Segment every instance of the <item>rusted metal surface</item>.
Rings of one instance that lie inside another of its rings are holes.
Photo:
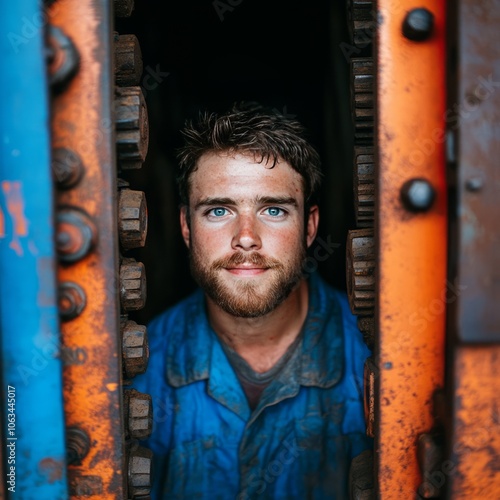
[[[357,318],[357,325],[363,336],[364,341],[369,348],[373,350],[375,339],[375,321],[373,316],[362,316]]]
[[[373,438],[375,435],[375,423],[376,419],[375,410],[375,401],[377,396],[375,386],[375,380],[378,375],[378,368],[373,357],[369,357],[365,362],[364,369],[364,411],[366,427],[366,434]]]
[[[143,447],[138,446],[131,449],[129,454],[128,473],[128,485],[130,498],[138,499],[149,494],[151,487],[152,459],[152,451]]]
[[[354,45],[359,49],[371,49],[371,45],[376,27],[376,17],[375,2],[372,0],[351,0],[347,2],[348,27],[349,33]]]
[[[411,1],[379,0],[378,5],[378,29],[375,50],[376,82],[376,149],[377,165],[375,239],[377,243],[377,290],[375,359],[377,364],[375,422],[376,453],[375,468],[377,477],[376,492],[379,498],[397,500],[416,497],[422,479],[417,460],[417,437],[432,428],[432,393],[444,385],[444,340],[446,303],[443,297],[446,290],[447,207],[444,148],[445,124],[445,5],[441,0]],[[401,199],[401,190],[405,182],[415,178],[426,178],[435,192],[435,200],[425,213],[408,212]],[[413,41],[403,35],[403,25],[408,12],[417,7],[428,9],[434,18],[432,31],[426,40]]]
[[[354,147],[353,181],[354,195],[354,206],[357,227],[373,227],[374,221],[375,183],[374,149],[372,145],[358,145]]]
[[[447,492],[446,498],[455,500],[476,499],[494,500],[500,498],[500,395],[498,389],[500,377],[500,345],[488,345],[486,346],[456,346],[453,358],[453,393],[450,407],[452,418],[449,439],[447,463],[449,464],[447,471],[441,478]]]
[[[145,372],[147,368],[149,357],[149,350],[147,336],[147,330],[145,326],[139,325],[134,321],[128,320],[126,316],[122,319],[122,341],[123,371],[125,379],[131,379],[137,375]]]
[[[354,126],[354,135],[355,139],[358,144],[372,144],[373,138],[374,114],[373,104],[374,78],[374,66],[372,57],[364,57],[362,58],[352,58],[350,62],[351,113]]]
[[[500,5],[496,2],[486,1],[476,2],[461,0],[453,4],[450,14],[451,52],[457,56],[450,75],[451,95],[448,114],[449,132],[454,138],[455,147],[451,159],[450,178],[455,190],[452,231],[451,278],[458,284],[459,292],[449,304],[449,322],[451,382],[447,392],[450,418],[447,428],[447,458],[453,467],[444,478],[447,499],[483,498],[488,499],[500,499],[500,398],[498,390],[500,351],[500,255],[498,251],[500,236],[498,221],[498,202],[500,194],[500,175],[497,163],[500,151],[500,47],[491,40],[497,40],[500,21]]]
[[[423,482],[419,487],[418,492],[422,498],[428,499],[441,497],[444,482],[436,480],[440,476],[444,461],[444,432],[438,431],[421,434],[418,438],[417,454],[420,468],[423,478]]]
[[[152,400],[151,396],[132,389],[133,390],[126,390],[124,394],[124,402],[126,429],[129,437],[133,439],[145,439],[151,434],[153,422],[152,405]]]
[[[114,0],[114,14],[118,17],[130,17],[134,9],[134,0]]]
[[[119,209],[118,213],[119,225],[119,232],[120,242],[123,248],[128,249],[140,247],[144,247],[147,234],[147,207],[145,193],[141,191],[137,191],[129,189],[121,189],[119,196]]]
[[[68,427],[75,427],[87,434],[91,444],[87,454],[81,457],[81,464],[69,466],[68,473],[72,497],[93,497],[103,499],[126,499],[126,468],[121,386],[121,350],[118,279],[119,259],[118,245],[117,190],[114,122],[113,118],[114,94],[112,10],[109,2],[104,0],[67,0],[54,3],[49,12],[51,23],[62,29],[72,41],[80,54],[80,69],[64,91],[53,98],[52,130],[54,148],[70,150],[81,159],[84,171],[80,181],[71,188],[59,191],[57,199],[57,207],[71,207],[85,214],[95,224],[95,236],[87,252],[71,262],[61,263],[57,272],[60,282],[74,282],[83,289],[86,296],[86,304],[80,314],[62,324],[62,332],[66,363],[64,374],[64,387],[66,422]]]
[[[139,42],[136,36],[132,34],[119,35],[116,31],[114,34],[115,50],[115,70],[116,84],[125,87],[139,85],[142,76],[143,66],[142,55]]]
[[[353,314],[360,315],[373,315],[375,302],[375,250],[373,233],[373,229],[358,229],[348,231],[346,247],[346,261],[347,291],[350,307]]]
[[[456,138],[456,174],[457,184],[456,227],[454,247],[458,250],[453,266],[453,272],[463,289],[460,295],[452,305],[452,315],[453,327],[456,337],[463,342],[500,342],[500,251],[500,232],[498,218],[498,206],[500,194],[500,170],[497,165],[500,151],[500,45],[491,41],[497,40],[500,23],[500,3],[488,1],[475,2],[463,0],[457,3],[457,38],[455,49],[457,56],[457,80],[456,97],[448,115],[451,129]]]
[[[64,30],[51,24],[48,28],[48,35],[47,40],[48,44],[49,66],[49,80],[53,90],[60,91],[65,87],[78,70],[80,61],[79,53],[70,37],[66,34]]]
[[[147,154],[149,143],[149,125],[147,109],[143,92],[139,86],[133,86],[131,87],[117,87],[116,92],[116,102],[115,102],[117,138],[117,151],[120,168],[124,170],[141,168],[145,160]]]
[[[145,304],[147,296],[146,280],[146,276],[144,264],[132,258],[123,258],[120,267],[120,296],[122,309],[126,311],[138,310],[143,308]]]

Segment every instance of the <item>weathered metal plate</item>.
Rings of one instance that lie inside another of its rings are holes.
[[[377,4],[379,27],[375,50],[376,83],[376,201],[375,239],[377,247],[377,285],[375,362],[378,368],[375,429],[376,451],[374,459],[377,478],[376,491],[377,498],[397,500],[415,498],[422,479],[417,461],[417,436],[433,427],[432,393],[444,383],[445,302],[447,257],[447,193],[444,150],[445,120],[445,3],[440,0],[412,1],[379,0]],[[424,178],[432,185],[436,194],[435,201],[427,212],[417,213],[407,211],[401,200],[401,189],[405,182],[415,178]],[[426,8],[433,14],[434,27],[426,40],[416,42],[403,37],[402,29],[406,14],[415,8]]]
[[[500,342],[500,228],[498,203],[500,199],[500,170],[498,163],[500,156],[500,45],[497,40],[500,23],[500,3],[495,1],[482,1],[462,0],[457,3],[457,82],[456,100],[450,106],[448,120],[456,138],[457,167],[456,239],[452,247],[455,258],[452,262],[457,281],[461,286],[461,291],[452,305],[451,319],[458,339],[463,342]]]

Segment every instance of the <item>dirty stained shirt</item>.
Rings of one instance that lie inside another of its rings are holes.
[[[146,373],[135,378],[134,388],[151,395],[153,404],[153,434],[142,444],[154,451],[152,499],[204,499],[208,500],[281,499],[318,499],[343,500],[348,498],[348,473],[351,460],[374,443],[366,435],[363,410],[363,364],[370,353],[362,339],[344,293],[327,285],[318,274],[309,276],[309,309],[296,350],[297,363],[287,363],[264,389],[255,408],[251,410],[247,397],[220,341],[208,322],[203,292],[199,290],[186,299],[157,317],[149,324],[150,358]]]
[[[225,342],[221,341],[222,346],[238,378],[247,398],[251,410],[253,411],[257,406],[259,400],[264,390],[278,375],[289,362],[292,366],[291,371],[298,367],[298,362],[299,358],[297,349],[301,340],[302,330],[274,366],[265,372],[261,373],[254,371],[246,361],[235,351],[228,345]]]

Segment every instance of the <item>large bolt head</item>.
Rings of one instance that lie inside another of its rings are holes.
[[[128,466],[128,498],[135,498],[141,495],[149,495],[151,488],[152,459],[153,455],[151,450],[140,446],[130,450]]]
[[[54,148],[52,155],[52,170],[55,183],[59,189],[69,189],[75,186],[82,178],[84,171],[83,163],[79,155],[70,149],[66,148]]]
[[[115,36],[115,75],[117,85],[122,87],[139,85],[143,71],[142,55],[139,42],[136,36],[132,34],[119,35],[118,32]]]
[[[132,248],[143,247],[145,243],[147,232],[147,206],[144,192],[127,189],[121,189],[119,196],[119,209],[118,213],[119,221],[119,231],[120,241],[123,248],[128,249]]]
[[[72,263],[80,260],[88,254],[96,242],[97,234],[97,230],[93,221],[88,214],[81,210],[73,207],[64,207],[58,210],[56,218],[56,247],[59,259],[65,263]]]
[[[122,351],[124,372],[125,378],[132,378],[138,374],[144,373],[147,368],[149,356],[149,350],[147,336],[147,330],[145,326],[139,325],[133,321],[127,321],[123,324],[122,331]]]
[[[73,42],[59,27],[49,24],[48,27],[48,43],[50,56],[48,69],[49,73],[49,81],[53,89],[59,91],[67,84],[78,71],[80,60],[79,54]]]
[[[133,86],[131,87],[119,87],[116,89],[117,95],[115,100],[117,153],[121,169],[136,169],[141,168],[145,160],[147,154],[149,142],[149,124],[146,103],[140,86]]]
[[[122,308],[126,311],[142,309],[144,307],[146,300],[146,279],[145,268],[143,263],[135,261],[135,259],[124,258],[120,267],[120,296]]]
[[[124,397],[125,403],[125,415],[127,428],[129,437],[135,439],[144,439],[151,435],[153,423],[153,415],[152,400],[151,396],[132,389],[125,391]]]

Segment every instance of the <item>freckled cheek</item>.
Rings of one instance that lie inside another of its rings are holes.
[[[302,247],[303,232],[300,227],[284,228],[279,228],[275,227],[267,230],[261,235],[263,246],[269,250],[273,250],[276,255],[280,254],[285,255],[294,251],[294,249]]]
[[[213,227],[207,228],[202,225],[192,227],[192,237],[193,245],[195,245],[206,253],[212,253],[216,254],[218,250],[225,251],[230,246],[231,240],[231,235],[230,230],[226,227]]]

